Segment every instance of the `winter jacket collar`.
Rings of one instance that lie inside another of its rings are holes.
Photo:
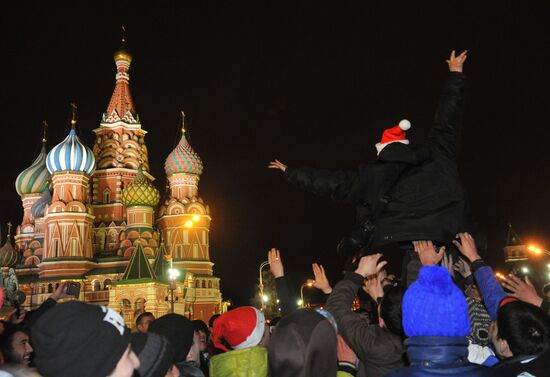
[[[466,337],[411,337],[404,341],[407,349],[407,353],[411,366],[420,366],[424,368],[439,368],[449,366],[458,366],[464,364],[468,364],[468,341]]]

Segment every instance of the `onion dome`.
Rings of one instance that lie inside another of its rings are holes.
[[[17,193],[21,196],[29,194],[37,194],[42,192],[47,187],[50,175],[46,166],[46,155],[47,157],[45,140],[44,138],[41,150],[34,162],[26,169],[18,175],[15,185]]]
[[[176,148],[169,155],[165,162],[165,171],[168,176],[178,173],[182,173],[199,175],[202,174],[203,164],[199,156],[190,145],[185,136],[186,132],[184,125],[182,128],[182,136],[180,141]],[[185,116],[183,112],[182,112],[183,119]]]
[[[39,218],[44,216],[45,214],[46,207],[51,204],[52,200],[51,193],[47,186],[43,191],[43,192],[40,198],[32,205],[31,209],[31,213],[34,218]]]
[[[46,162],[48,170],[51,174],[62,172],[83,172],[90,176],[92,175],[96,167],[96,162],[92,150],[82,143],[76,134],[75,128],[76,124],[76,106],[72,104],[73,108],[73,117],[71,121],[71,130],[68,135],[61,143],[57,145],[48,153]]]
[[[141,167],[140,167],[134,181],[122,190],[121,201],[125,207],[138,206],[147,206],[154,207],[158,204],[160,195],[158,190],[154,187],[144,175]]]
[[[18,259],[18,255],[11,243],[11,235],[10,237],[11,229],[11,223],[8,223],[8,234],[7,239],[5,243],[0,250],[0,267],[10,267],[15,265]]]

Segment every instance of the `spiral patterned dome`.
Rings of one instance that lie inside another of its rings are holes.
[[[149,181],[144,175],[141,167],[140,167],[134,181],[122,190],[121,201],[125,207],[138,206],[147,206],[154,207],[158,204],[160,196],[159,192]]]
[[[185,136],[185,131],[178,145],[169,155],[165,162],[165,171],[168,176],[178,173],[183,173],[199,175],[202,174],[203,168],[203,164],[198,154],[193,149],[188,142]]]
[[[2,248],[0,248],[0,267],[10,267],[15,265],[18,259],[18,255],[14,248],[12,246],[10,237],[9,236],[6,242]]]
[[[70,171],[83,172],[90,176],[92,175],[95,170],[96,166],[95,158],[90,148],[82,144],[77,135],[74,128],[72,128],[69,134],[61,143],[57,145],[48,153],[46,161],[48,171],[52,174],[60,172],[66,172]]]
[[[17,193],[21,196],[29,194],[36,194],[41,193],[48,184],[50,178],[50,174],[47,169],[46,164],[46,158],[47,156],[45,143],[43,143],[40,153],[33,163],[26,169],[18,175],[15,185]]]
[[[47,186],[43,191],[41,197],[32,205],[31,209],[31,213],[34,218],[39,218],[44,216],[46,207],[51,204],[52,200],[51,194],[49,189]]]

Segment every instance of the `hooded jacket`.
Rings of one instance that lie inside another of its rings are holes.
[[[369,249],[396,242],[425,239],[447,243],[454,239],[457,233],[466,231],[476,235],[475,228],[470,218],[470,212],[465,193],[462,188],[456,162],[460,129],[462,124],[465,76],[458,72],[450,72],[442,92],[432,127],[425,144],[416,149],[401,143],[391,143],[384,148],[376,161],[360,165],[357,171],[331,171],[308,168],[287,168],[285,174],[287,180],[303,189],[336,201],[353,204],[356,210],[356,227],[361,227],[371,216],[381,198],[385,195],[389,200],[378,217],[371,220],[374,230],[369,240],[364,246]]]
[[[240,350],[234,350],[213,356],[210,361],[209,368],[210,377],[268,377],[267,349],[264,347],[252,347]]]

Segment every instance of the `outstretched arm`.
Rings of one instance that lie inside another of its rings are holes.
[[[328,197],[335,201],[347,203],[354,203],[358,201],[360,190],[359,175],[357,172],[337,171],[332,171],[321,169],[316,169],[304,167],[300,168],[291,168],[276,159],[268,164],[268,168],[273,169],[280,170],[284,173],[287,180],[305,190],[321,196]]]
[[[454,49],[448,60],[446,60],[450,72],[440,98],[434,120],[434,124],[429,134],[428,143],[433,149],[450,159],[455,160],[457,153],[460,131],[462,124],[464,100],[463,94],[465,77],[463,74],[463,65],[467,57],[467,50],[456,56]]]

